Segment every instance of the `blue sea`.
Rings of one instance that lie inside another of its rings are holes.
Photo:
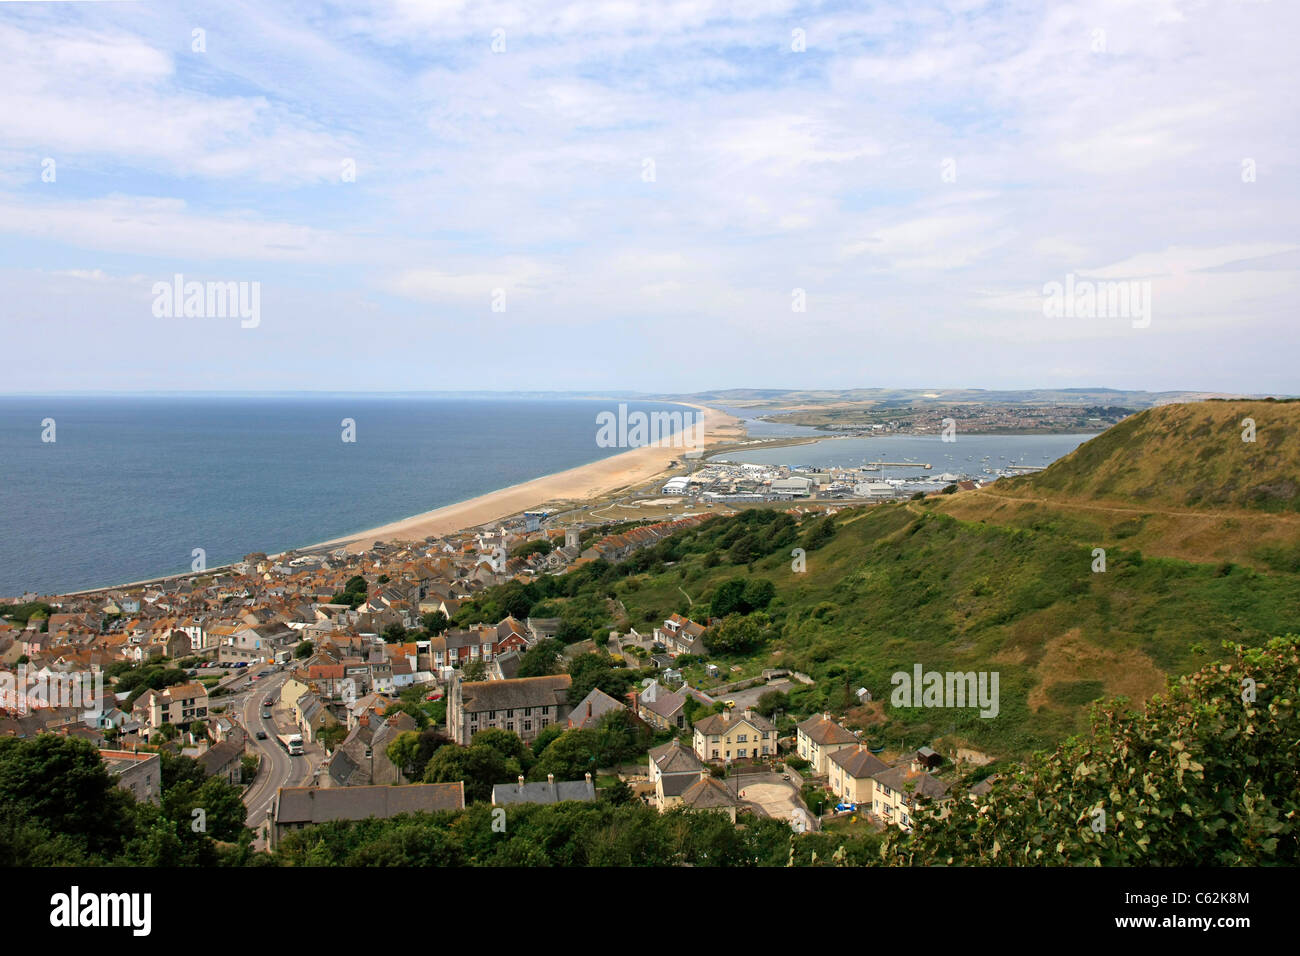
[[[255,551],[274,553],[342,537],[621,452],[596,446],[596,413],[617,410],[617,402],[554,398],[473,398],[440,396],[280,395],[264,396],[0,397],[0,596],[14,596],[30,590],[45,594],[112,585],[191,570],[193,548],[203,548],[210,568]],[[627,401],[629,411],[690,411],[674,404]],[[354,419],[356,442],[342,441],[345,418]],[[54,442],[42,442],[45,419],[54,419]]]

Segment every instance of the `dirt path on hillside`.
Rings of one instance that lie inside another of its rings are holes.
[[[1267,518],[1271,520],[1293,523],[1300,521],[1300,516],[1296,515],[1240,510],[1230,512],[1123,507],[1079,502],[1064,502],[1057,499],[1020,497],[998,494],[980,490],[959,493],[967,495],[977,495],[997,501],[1027,503],[1067,509],[1089,510],[1120,514],[1149,515],[1195,518]]]

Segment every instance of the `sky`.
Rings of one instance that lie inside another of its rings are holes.
[[[1289,393],[1300,391],[1300,162],[1297,153],[1300,5],[1279,0],[841,3],[726,0],[310,3],[0,2],[0,328],[6,361],[0,391],[601,389],[672,393],[731,387],[1106,387]],[[239,283],[250,311],[231,317],[197,296],[194,314],[171,314],[177,274],[186,283]],[[1127,312],[1095,316],[1080,302],[1045,310],[1054,282],[1132,292]]]

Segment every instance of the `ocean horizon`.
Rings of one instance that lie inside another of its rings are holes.
[[[551,474],[611,457],[627,449],[598,446],[596,415],[625,403],[630,411],[690,412],[683,405],[618,397],[542,397],[486,393],[338,393],[245,393],[0,395],[0,595],[50,594],[112,586],[192,571],[193,549],[202,548],[208,569],[237,560],[252,552],[279,553],[347,536]]]

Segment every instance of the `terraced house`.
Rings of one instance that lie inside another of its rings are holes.
[[[566,720],[570,710],[567,699],[571,678],[566,674],[558,675],[479,682],[465,682],[457,675],[453,678],[448,700],[447,721],[452,738],[457,744],[468,745],[476,732],[489,728],[498,728],[516,733],[526,742],[531,741],[545,726]]]
[[[874,776],[890,769],[888,765],[869,751],[866,747],[860,745],[837,750],[827,759],[829,788],[842,802],[872,807],[874,800]]]
[[[949,786],[926,772],[919,761],[914,759],[874,775],[872,810],[875,816],[887,824],[895,825],[905,832],[910,831],[917,813],[925,806],[949,800]],[[941,816],[946,815],[946,808],[938,808]]]
[[[734,716],[728,711],[710,716],[695,722],[693,744],[696,755],[703,761],[725,761],[752,759],[776,754],[776,729],[768,720],[750,710],[746,710],[741,716]]]

